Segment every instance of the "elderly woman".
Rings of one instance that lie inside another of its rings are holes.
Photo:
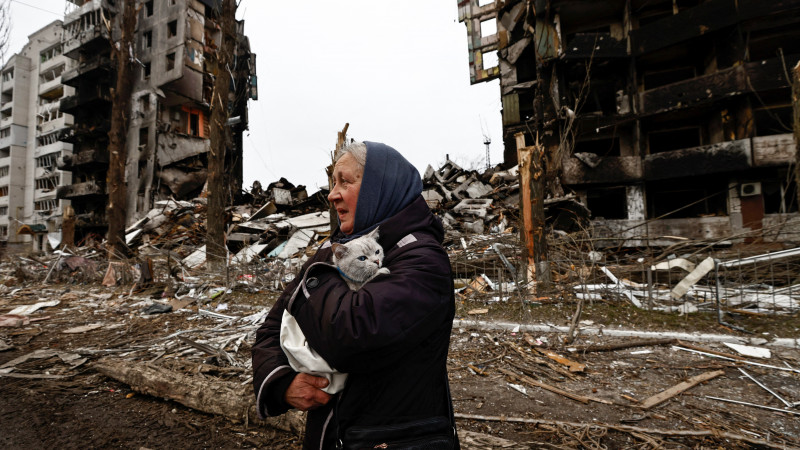
[[[301,274],[286,288],[259,329],[253,349],[254,388],[261,417],[280,415],[292,408],[308,411],[304,448],[357,448],[381,446],[392,448],[422,444],[429,448],[458,448],[446,371],[446,360],[454,311],[453,284],[448,256],[441,246],[444,233],[440,220],[432,214],[421,195],[422,185],[418,171],[394,149],[381,143],[353,143],[337,154],[333,175],[334,185],[328,197],[337,211],[339,225],[330,238],[304,266]],[[345,242],[368,233],[380,226],[379,242],[385,251],[384,265],[391,273],[375,279],[353,292],[334,269],[318,264],[305,273],[314,262],[330,261],[332,256],[330,242]],[[295,318],[311,347],[337,371],[349,374],[344,390],[332,396],[321,390],[329,384],[325,378],[294,372],[279,344],[282,315],[285,309]]]

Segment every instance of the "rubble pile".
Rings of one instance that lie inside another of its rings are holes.
[[[550,265],[555,286],[540,286],[526,275],[525,261],[517,230],[519,193],[517,168],[480,172],[465,170],[449,159],[436,170],[429,165],[423,176],[423,196],[447,229],[444,245],[450,256],[460,300],[537,302],[620,301],[637,307],[684,314],[725,308],[751,312],[793,312],[800,306],[800,282],[791,274],[800,273],[800,250],[713,259],[708,252],[679,253],[690,250],[689,243],[655,254],[594,248],[588,210],[572,195],[545,200]],[[259,182],[237,197],[234,205],[225,209],[226,249],[206,249],[206,199],[202,197],[187,201],[166,200],[157,202],[154,208],[125,231],[131,258],[124,262],[107,263],[101,243],[88,239],[82,247],[59,250],[50,255],[20,256],[4,266],[3,283],[12,286],[35,282],[102,283],[107,286],[134,284],[131,293],[157,283],[169,285],[169,294],[181,293],[202,301],[233,289],[281,291],[317,247],[330,236],[331,222],[326,188],[309,196],[304,186],[296,186],[283,178],[263,188]],[[224,251],[227,263],[225,273],[209,271],[205,263],[208,252]],[[776,266],[778,279],[767,279],[767,274],[776,275]]]

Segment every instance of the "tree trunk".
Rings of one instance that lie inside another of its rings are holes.
[[[254,393],[249,386],[243,386],[235,382],[228,382],[207,377],[186,375],[167,369],[138,362],[107,358],[103,358],[93,364],[94,369],[108,377],[129,385],[135,392],[175,401],[193,409],[207,413],[220,415],[238,422],[258,422]],[[305,415],[296,411],[291,411],[279,417],[266,418],[267,425],[282,430],[299,434],[305,427]]]
[[[226,150],[230,143],[230,132],[227,123],[229,115],[228,100],[231,80],[232,66],[236,35],[235,19],[236,5],[235,0],[223,0],[220,16],[222,41],[215,54],[216,69],[210,120],[210,149],[208,157],[208,187],[206,251],[206,258],[209,269],[220,269],[224,267],[227,256],[224,225],[224,210],[227,198],[224,181],[225,159]]]
[[[794,172],[797,196],[796,197],[796,202],[798,202],[798,206],[800,209],[800,60],[792,70],[792,76],[793,80],[792,87],[793,117],[793,125],[795,148],[795,161]]]
[[[127,194],[125,174],[127,155],[126,142],[133,84],[133,57],[130,53],[133,48],[134,35],[138,13],[135,0],[122,0],[121,5],[121,13],[117,15],[121,38],[118,43],[111,42],[111,51],[116,70],[116,85],[112,95],[111,127],[109,133],[109,168],[107,172],[108,201],[106,215],[108,223],[107,248],[109,259],[118,259],[126,255],[124,235],[126,220]]]

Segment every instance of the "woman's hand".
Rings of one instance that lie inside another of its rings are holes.
[[[287,403],[298,410],[307,411],[315,409],[323,405],[327,404],[331,397],[331,395],[321,390],[329,385],[327,378],[314,376],[303,373],[299,373],[290,384],[285,393],[285,399]]]

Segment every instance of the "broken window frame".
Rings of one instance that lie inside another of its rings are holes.
[[[185,133],[191,136],[197,136],[195,137],[205,138],[205,119],[203,111],[199,109],[185,106],[181,108],[186,114],[186,124]],[[197,122],[195,127],[192,126],[193,118],[197,118]],[[193,128],[196,128],[196,133],[193,133]]]
[[[144,62],[142,65],[142,80],[149,80],[149,79],[151,75],[151,63],[149,62]]]
[[[169,39],[174,37],[177,36],[178,32],[178,20],[174,20],[167,23],[167,38]]]
[[[59,186],[60,182],[60,174],[56,174],[48,176],[35,179],[35,190],[44,190],[45,192],[49,192],[55,190]]]
[[[55,45],[40,52],[40,65],[52,59],[61,55],[63,51],[63,44],[59,42],[59,43]]]
[[[58,199],[46,199],[44,200],[39,200],[34,202],[34,210],[38,212],[52,211],[58,209]]]

